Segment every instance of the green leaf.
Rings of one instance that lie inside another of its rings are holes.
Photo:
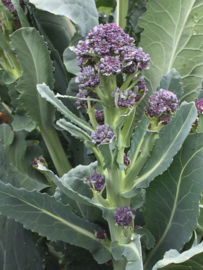
[[[98,148],[102,155],[103,159],[103,165],[104,163],[103,169],[106,169],[108,167],[112,167],[110,166],[116,165],[118,168],[117,157],[118,153],[118,149],[116,143],[116,138],[115,136],[109,144],[100,144],[98,147]]]
[[[21,6],[20,5],[18,0],[11,0],[12,3],[16,11],[17,11],[18,17],[20,21],[22,27],[29,27],[30,25]]]
[[[0,237],[1,241],[0,250],[0,269],[5,270],[17,269],[30,270],[43,270],[42,263],[39,253],[34,242],[33,243],[32,235],[30,231],[25,230],[21,224],[7,218],[8,217],[0,216]]]
[[[27,181],[26,187],[29,186],[29,179],[35,179],[35,181],[39,181],[42,184],[47,184],[47,182],[45,178],[42,174],[32,167],[32,162],[35,158],[40,156],[41,155],[41,151],[38,145],[34,144],[31,140],[31,142],[26,140],[27,133],[25,132],[14,132],[12,131],[10,126],[6,124],[2,124],[1,126],[0,124],[0,139],[4,146],[5,155],[8,160],[12,165],[12,167],[19,171],[19,172],[23,174],[22,176],[21,174],[22,179],[20,181],[25,184]]]
[[[9,183],[18,188],[20,188],[22,187],[30,191],[33,190],[37,190],[39,191],[49,186],[37,181],[36,179],[32,178],[27,175],[22,173],[12,166],[12,165],[8,160],[6,156],[4,150],[3,145],[0,141],[0,157],[1,155],[0,164],[0,181],[4,182],[5,183]]]
[[[198,270],[203,269],[203,242],[198,245],[180,254],[177,250],[172,249],[165,253],[164,258],[156,263],[152,270],[156,270],[162,268],[165,270],[172,270],[176,269],[181,270]]]
[[[158,88],[158,90],[162,88],[163,89],[168,90],[174,93],[175,93],[178,98],[178,99],[182,99],[181,98],[183,94],[183,89],[181,81],[181,77],[179,73],[173,68],[168,74],[163,76],[161,80],[160,85]]]
[[[44,84],[41,84],[37,85],[37,88],[41,96],[51,103],[51,104],[55,106],[58,111],[59,111],[67,118],[72,122],[77,125],[84,129],[92,132],[93,131],[94,131],[92,127],[84,121],[79,118],[72,113],[60,100],[56,98],[54,94],[47,85],[43,83]]]
[[[30,132],[34,129],[35,129],[36,126],[34,122],[28,117],[26,115],[16,114],[14,117],[14,121],[12,122],[12,126],[14,131],[26,130],[26,131]]]
[[[80,139],[82,141],[90,141],[92,140],[90,136],[85,132],[81,129],[74,125],[69,122],[68,123],[65,119],[61,119],[57,121],[57,124],[62,128],[65,130],[67,130],[70,134],[76,138]]]
[[[143,142],[144,137],[146,133],[147,128],[149,124],[149,121],[147,117],[145,116],[143,116],[139,123],[138,121],[138,126],[137,126],[135,131],[132,136],[131,142],[131,146],[130,149],[127,154],[129,159],[130,159],[133,165],[136,160],[137,156],[140,150],[141,146]]]
[[[147,81],[147,85],[150,92],[151,93],[155,92],[163,75],[168,73],[173,67],[177,70],[182,78],[184,93],[181,100],[192,101],[197,97],[202,84],[202,80],[203,68],[202,64],[203,60],[203,38],[202,25],[203,3],[198,0],[185,1],[179,0],[164,1],[158,0],[149,0],[146,13],[140,18],[139,24],[144,30],[141,35],[141,41],[140,45],[146,53],[150,53],[151,65],[150,69],[145,71],[144,75]]]
[[[49,170],[45,167],[41,165],[38,166],[38,169],[54,182],[61,190],[62,192],[72,199],[80,203],[91,205],[95,204],[95,203],[92,199],[93,195],[92,192],[89,187],[84,181],[89,178],[92,173],[96,170],[97,166],[97,162],[93,162],[95,163],[92,163],[87,166],[80,165],[73,169],[72,169],[66,174],[61,178],[53,174],[53,172]]]
[[[78,28],[80,33],[83,37],[87,37],[86,36],[91,29],[96,25],[98,25],[98,15],[95,4],[94,0],[85,1],[81,0],[52,0],[51,2],[48,0],[30,0],[29,2],[35,5],[37,9],[47,11],[56,15],[68,17]]]
[[[199,120],[198,121],[197,132],[202,133],[203,133],[203,114],[199,114],[199,118],[198,116]]]
[[[43,39],[39,34],[34,28],[21,28],[15,32],[11,35],[12,45],[16,52],[17,53],[19,62],[23,70],[23,73],[19,80],[18,84],[16,88],[20,94],[20,99],[24,105],[24,107],[30,117],[37,125],[41,125],[44,127],[52,125],[54,117],[54,108],[40,96],[36,88],[36,84],[45,83],[51,88],[53,88],[54,81],[53,78],[53,67],[52,63],[50,59],[50,54],[45,43]]]
[[[136,234],[140,235],[141,236],[141,240],[143,241],[145,246],[146,246],[147,249],[150,249],[154,247],[155,243],[155,239],[153,235],[152,235],[150,231],[145,228],[140,228],[136,230],[135,229]]]
[[[139,188],[145,188],[149,186],[149,184],[156,176],[161,174],[168,168],[172,161],[174,156],[178,151],[181,148],[182,144],[190,131],[192,125],[196,118],[197,113],[194,103],[189,103],[183,102],[180,107],[180,108],[176,113],[169,124],[162,128],[159,134],[159,138],[155,142],[150,156],[148,159],[146,164],[141,171],[137,179],[135,179],[132,189],[124,193],[129,193],[133,195],[134,189]]]
[[[79,75],[80,73],[80,68],[77,64],[76,55],[77,54],[73,51],[68,47],[69,48],[66,48],[63,54],[63,58],[64,64],[68,72],[69,72],[75,75]]]
[[[190,239],[194,230],[196,229],[199,215],[199,202],[203,188],[203,183],[200,176],[203,172],[202,162],[203,158],[203,134],[190,134],[184,143],[182,148],[175,157],[173,162],[167,171],[165,171],[162,175],[157,176],[146,191],[146,195],[145,212],[144,212],[146,227],[154,236],[156,240],[156,244],[152,251],[148,255],[146,262],[146,270],[151,269],[157,260],[161,259],[164,253],[169,249],[174,248],[180,251],[185,243],[187,243]]]
[[[125,270],[134,270],[136,269],[143,270],[142,257],[142,252],[140,240],[140,235],[133,235],[133,241],[132,241],[128,244],[122,244],[117,242],[113,242],[111,246],[111,248],[112,254],[115,260],[120,260],[124,257],[126,258],[127,262]]]
[[[62,204],[46,194],[38,193],[37,191],[29,192],[23,189],[17,189],[10,185],[0,182],[0,209],[1,213],[22,223],[26,229],[30,229],[51,240],[59,240],[88,249],[92,253],[94,258],[100,263],[104,263],[110,259],[110,253],[108,247],[101,244],[101,243],[95,236],[94,231],[100,228],[96,225],[78,217],[71,211],[70,207]]]

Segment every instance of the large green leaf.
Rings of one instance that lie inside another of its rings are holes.
[[[20,270],[43,270],[42,263],[39,253],[33,241],[31,231],[25,230],[21,224],[12,220],[11,220],[4,216],[0,216],[0,237],[1,241],[0,250],[0,269],[5,270],[19,269]]]
[[[11,185],[0,182],[0,212],[5,215],[18,221],[23,224],[25,228],[35,231],[51,240],[60,240],[88,249],[99,263],[103,263],[109,260],[111,255],[108,247],[103,245],[95,236],[95,230],[99,230],[98,226],[85,220],[80,218],[72,212],[70,207],[66,206],[59,202],[53,197],[51,197],[46,194],[39,193],[36,191],[29,192],[24,189],[17,189]]]
[[[179,73],[173,68],[171,71],[162,77],[160,84],[160,87],[159,85],[158,90],[162,88],[163,89],[168,90],[176,94],[177,98],[180,100],[183,94],[183,89],[181,81],[181,77]]]
[[[42,10],[47,11],[56,15],[64,16],[69,18],[78,28],[80,33],[83,37],[87,37],[86,36],[91,29],[96,25],[98,25],[98,14],[96,8],[96,6],[94,0],[82,1],[84,0],[52,0],[50,3],[50,0],[29,0],[30,3],[34,4],[37,8]]]
[[[10,164],[6,164],[2,163],[4,170],[2,169],[1,173],[4,175],[3,171],[5,170],[5,178],[8,173],[11,178],[9,182],[13,184],[17,181],[10,182],[13,177],[18,178],[19,175],[19,182],[21,187],[28,188],[35,188],[39,187],[40,189],[41,184],[47,184],[47,182],[44,176],[32,167],[32,161],[37,157],[41,156],[41,150],[38,145],[35,144],[31,141],[26,140],[27,132],[13,132],[10,126],[6,124],[2,124],[0,127],[0,139],[4,146],[5,155],[8,160]],[[36,183],[31,184],[31,181],[36,181]],[[1,162],[4,162],[3,158]]]
[[[203,63],[203,32],[202,28],[203,8],[203,2],[199,0],[172,0],[168,1],[156,0],[149,0],[146,13],[140,18],[139,24],[144,30],[141,36],[141,41],[140,45],[146,53],[149,53],[151,58],[151,65],[150,69],[144,72],[145,77],[147,80],[147,85],[151,93],[155,91],[163,75],[168,73],[174,67],[180,74],[182,78],[184,93],[182,99],[188,101],[192,101],[196,98],[201,87],[203,70],[202,61]]]
[[[173,250],[173,249],[165,253],[164,258],[156,263],[152,270],[156,270],[162,268],[165,270],[199,270],[203,269],[203,242],[198,245],[180,254],[177,250]]]
[[[197,226],[199,211],[199,202],[203,188],[203,182],[201,176],[203,172],[202,162],[203,158],[203,134],[197,134],[197,133],[188,136],[182,148],[175,157],[173,162],[168,170],[153,180],[146,192],[146,199],[144,216],[145,216],[146,227],[155,237],[156,241],[156,245],[149,254],[146,260],[146,270],[151,270],[152,266],[160,259],[166,251],[172,248],[176,249],[180,251],[185,243],[189,241],[192,235],[193,231]]]
[[[24,107],[31,119],[37,123],[38,125],[42,125],[44,127],[49,126],[52,124],[54,116],[54,110],[53,106],[41,98],[35,86],[40,83],[45,83],[51,87],[49,88],[53,88],[54,81],[53,76],[53,65],[50,58],[50,54],[45,43],[43,39],[39,34],[34,28],[22,28],[15,32],[11,35],[12,45],[18,55],[18,59],[23,70],[23,73],[18,82],[17,89],[20,94],[20,99],[24,105]]]
[[[161,130],[159,134],[159,138],[155,142],[150,156],[148,159],[146,164],[141,171],[137,179],[130,179],[134,184],[132,189],[127,192],[133,195],[133,190],[137,188],[144,188],[148,187],[149,183],[158,175],[164,172],[168,168],[172,161],[174,156],[178,151],[181,147],[191,128],[191,126],[195,120],[197,112],[194,103],[189,103],[183,102],[180,107],[180,108],[172,119],[170,123]],[[126,179],[127,182],[128,175]],[[133,170],[130,171],[133,172]]]

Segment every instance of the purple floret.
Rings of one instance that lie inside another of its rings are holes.
[[[98,95],[95,92],[86,90],[79,90],[79,92],[76,96],[78,97],[78,99],[75,103],[80,107],[85,106],[83,107],[88,107],[88,102],[86,100],[82,100],[79,98],[86,98],[91,97],[89,98],[99,99]],[[91,106],[94,106],[96,103],[97,102],[91,101]]]
[[[106,236],[106,234],[105,230],[99,229],[101,230],[99,230],[95,233],[97,238],[97,239],[101,240],[105,240]]]
[[[42,156],[35,158],[32,162],[32,166],[34,167],[38,167],[39,163],[40,164],[47,167],[47,164],[45,160]]]
[[[99,62],[96,64],[95,68],[103,75],[107,76],[120,74],[122,69],[122,64],[120,60],[119,56],[106,56],[102,58],[101,58]]]
[[[115,224],[118,226],[123,226],[127,227],[131,225],[131,223],[133,220],[135,216],[134,211],[134,210],[129,207],[118,207],[115,213],[114,212],[114,216]]]
[[[81,68],[90,65],[93,67],[95,66],[101,73],[101,74],[106,76],[119,74],[123,70],[126,74],[131,74],[137,70],[148,69],[150,61],[149,55],[144,53],[141,48],[137,49],[134,44],[134,39],[127,34],[119,27],[114,23],[110,23],[103,25],[95,26],[89,33],[85,41],[79,41],[76,51],[77,59],[77,63]]]
[[[203,98],[200,99],[196,101],[195,100],[195,104],[197,109],[198,115],[201,114],[203,114]]]
[[[129,166],[131,161],[130,160],[124,152],[124,165]]]
[[[176,95],[170,91],[162,89],[159,90],[152,95],[151,94],[150,99],[149,102],[148,100],[149,106],[145,108],[145,113],[152,118],[157,116],[168,115],[173,115],[177,109],[178,107],[178,100]]]
[[[114,134],[113,130],[111,130],[108,124],[104,124],[104,125],[97,126],[96,131],[92,132],[91,136],[92,140],[93,143],[97,146],[101,144],[110,143],[111,141],[114,136]]]
[[[124,108],[128,108],[134,106],[136,103],[136,99],[137,95],[131,90],[128,91],[126,90],[123,91],[118,88],[117,87],[116,91],[112,92],[112,97],[117,98],[117,103],[119,107]]]
[[[105,179],[103,175],[100,173],[94,173],[87,179],[86,183],[93,189],[97,191],[101,191],[104,187],[105,183]]]
[[[90,90],[94,89],[98,87],[100,83],[100,79],[98,74],[92,67],[88,66],[88,67],[83,68],[82,72],[75,78],[75,82],[79,83],[79,89],[82,90]]]
[[[99,125],[104,125],[104,110],[95,110],[95,116],[96,120]]]

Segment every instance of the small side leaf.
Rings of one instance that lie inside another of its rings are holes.
[[[18,17],[20,20],[22,27],[30,27],[30,25],[24,12],[20,5],[18,0],[11,0],[12,3],[14,7],[18,14]]]

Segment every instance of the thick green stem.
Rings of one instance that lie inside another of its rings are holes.
[[[44,129],[42,128],[40,129],[43,139],[44,140],[49,152],[57,171],[59,176],[61,177],[70,170],[71,170],[72,167],[67,158],[63,148],[59,139],[56,131],[53,126],[48,129]]]
[[[116,17],[116,21],[117,25],[121,27],[123,30],[126,26],[126,18],[128,10],[128,1],[126,0],[117,0],[117,6]]]

